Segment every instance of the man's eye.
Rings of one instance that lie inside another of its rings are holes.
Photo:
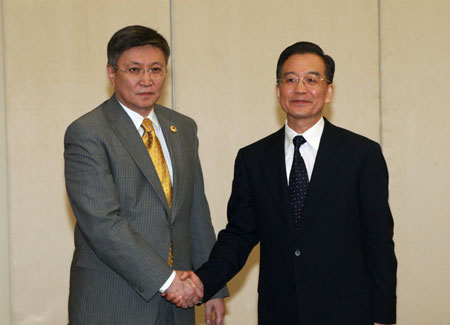
[[[290,78],[286,78],[285,81],[285,82],[289,84],[293,83],[297,83],[297,81],[298,79],[294,77],[288,77]]]
[[[308,84],[313,85],[317,84],[319,80],[317,78],[313,77],[306,77],[305,80]]]
[[[141,69],[134,67],[132,67],[128,69],[128,72],[131,74],[139,74],[140,70]]]
[[[165,74],[165,70],[161,67],[155,67],[151,69],[152,73],[155,75],[161,76]]]

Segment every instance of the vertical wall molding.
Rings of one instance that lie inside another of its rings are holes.
[[[175,84],[175,52],[174,43],[173,38],[174,40],[173,33],[173,0],[170,0],[170,38],[171,58],[171,76],[172,96],[172,104],[171,102],[172,109],[176,110],[176,105]]]
[[[383,109],[382,76],[382,45],[381,22],[381,0],[378,0],[378,76],[379,86],[378,84],[379,92],[379,141],[381,146],[383,147]]]
[[[9,228],[8,213],[8,186],[6,136],[6,111],[4,65],[3,20],[3,1],[0,0],[0,324],[11,324],[10,274]]]

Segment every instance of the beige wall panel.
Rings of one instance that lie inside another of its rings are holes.
[[[3,47],[3,26],[2,1],[0,0],[0,324],[10,325],[10,311],[11,307],[10,302],[10,271],[9,244],[8,203],[7,170],[6,126],[5,117],[6,119],[5,100],[4,64]]]
[[[271,0],[225,1],[177,0],[173,6],[174,19],[175,83],[176,109],[195,118],[199,126],[200,152],[204,170],[207,193],[216,230],[223,228],[226,223],[226,205],[231,187],[234,159],[239,148],[279,129],[284,122],[284,116],[278,106],[275,95],[275,69],[279,54],[287,46],[301,40],[309,40],[317,43],[336,60],[337,66],[335,82],[336,88],[335,99],[326,113],[333,122],[378,140],[379,131],[377,5],[376,1],[285,1]],[[227,301],[228,312],[227,324],[256,324],[257,283],[259,254],[255,249],[245,267],[230,283],[231,296]],[[200,310],[197,316],[204,317]]]
[[[382,1],[381,10],[383,125],[384,151],[390,167],[391,181],[390,185],[391,193],[390,200],[396,224],[395,238],[397,255],[399,260],[398,311],[398,324],[448,324],[450,319],[449,303],[450,299],[450,235],[450,207],[449,203],[450,187],[450,156],[449,143],[450,131],[449,96],[450,82],[448,78],[450,74],[450,31],[449,27],[450,3],[446,0],[433,0],[429,1],[409,0],[405,1]]]
[[[67,304],[70,262],[73,251],[73,220],[65,191],[63,173],[63,137],[65,129],[71,121],[98,105],[110,95],[111,91],[106,75],[106,43],[115,31],[127,25],[136,24],[150,25],[158,30],[170,40],[170,19],[169,2],[164,0],[91,1],[85,0],[4,0],[4,17],[6,77],[6,93],[9,181],[12,269],[12,308],[13,324],[65,324],[67,320]],[[169,105],[171,100],[169,79],[163,103]]]

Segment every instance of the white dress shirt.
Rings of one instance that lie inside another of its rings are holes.
[[[153,108],[148,116],[147,116],[151,121],[155,130],[156,135],[160,143],[167,166],[169,171],[171,183],[173,187],[173,170],[170,156],[166,142],[161,128],[156,115]],[[118,100],[119,104],[121,105],[132,121],[137,130],[141,137],[144,133],[144,130],[141,125],[145,117],[130,109],[124,105]],[[165,292],[170,286],[175,278],[176,273],[174,270],[171,275],[168,279],[163,285],[160,289],[161,293]]]
[[[289,185],[289,180],[290,172],[292,167],[294,152],[294,146],[293,141],[294,137],[298,135],[302,135],[306,141],[300,148],[300,153],[305,163],[308,175],[309,181],[311,178],[315,161],[319,147],[320,141],[324,128],[324,121],[323,116],[319,121],[306,131],[302,134],[299,134],[288,126],[287,122],[286,120],[285,127],[285,152],[286,172],[288,183]]]

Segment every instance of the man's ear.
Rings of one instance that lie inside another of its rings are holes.
[[[116,69],[112,66],[108,64],[106,67],[107,71],[108,78],[110,81],[112,86],[114,87],[115,85],[115,79]]]
[[[280,88],[278,82],[276,85],[276,94],[278,102],[280,102]]]
[[[334,92],[334,86],[333,84],[329,84],[327,87],[327,95],[325,101],[325,103],[327,103],[331,102]]]

